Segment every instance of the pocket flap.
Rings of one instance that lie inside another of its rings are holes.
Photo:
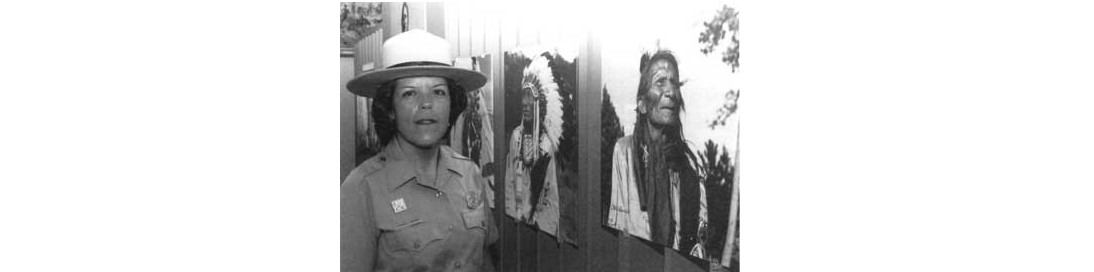
[[[386,247],[392,251],[420,251],[425,248],[431,243],[445,239],[449,233],[446,229],[441,229],[436,223],[417,220],[409,224],[398,226],[391,230],[386,230],[383,234],[382,240]]]
[[[477,227],[485,229],[486,225],[485,218],[485,209],[480,208],[478,209],[473,209],[462,213],[463,220],[466,228],[469,229]]]

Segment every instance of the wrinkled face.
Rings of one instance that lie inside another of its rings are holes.
[[[447,131],[451,104],[448,86],[445,79],[440,77],[411,77],[396,80],[393,96],[394,117],[398,133],[397,136],[420,148],[431,148],[439,146]]]
[[[677,120],[680,107],[679,79],[674,70],[674,68],[670,62],[666,60],[658,60],[651,64],[649,70],[652,75],[649,89],[645,95],[639,99],[639,106],[648,116],[648,120],[652,123],[662,125],[669,125],[674,124]]]

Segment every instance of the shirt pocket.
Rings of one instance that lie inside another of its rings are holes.
[[[462,212],[462,216],[464,223],[465,227],[469,230],[479,229],[485,231],[486,229],[486,217],[485,208],[481,205],[477,208],[470,209]]]
[[[410,223],[395,227],[389,230],[385,230],[381,239],[387,249],[392,252],[419,252],[430,246],[447,238],[450,233],[446,228],[442,228],[434,222],[417,220]]]

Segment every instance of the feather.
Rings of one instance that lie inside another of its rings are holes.
[[[562,98],[559,92],[559,87],[556,83],[547,57],[540,55],[534,59],[524,71],[524,82],[536,82],[539,93],[537,99],[544,99],[546,103],[545,113],[540,128],[540,141],[539,145],[540,155],[543,156],[554,154],[557,150],[562,138],[562,125],[563,121],[562,116]]]

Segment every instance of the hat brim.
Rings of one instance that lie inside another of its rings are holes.
[[[387,82],[398,79],[407,77],[430,76],[447,78],[454,81],[467,91],[471,91],[481,88],[486,82],[486,76],[479,72],[461,68],[445,66],[413,66],[411,67],[404,67],[390,68],[368,72],[358,76],[348,82],[346,87],[350,92],[360,96],[374,98],[378,88]]]

